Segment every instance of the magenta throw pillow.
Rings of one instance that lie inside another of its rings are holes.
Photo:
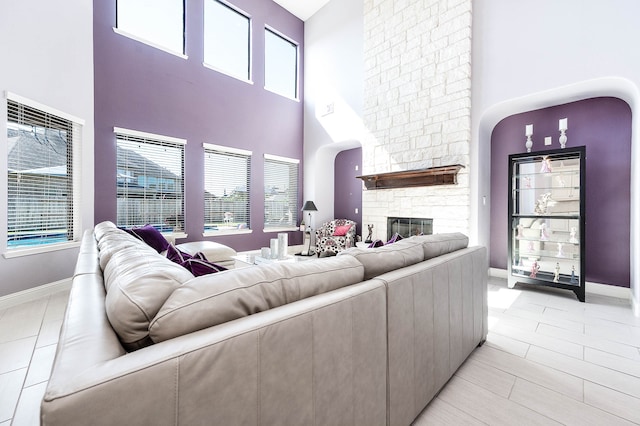
[[[348,232],[351,227],[351,225],[342,225],[340,226],[336,226],[333,236],[345,236]]]

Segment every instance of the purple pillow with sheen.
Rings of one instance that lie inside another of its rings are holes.
[[[183,252],[176,248],[173,244],[169,244],[166,253],[166,257],[170,260],[180,265],[191,272],[195,277],[199,276],[209,274],[226,270],[227,268],[208,261],[204,255],[200,252],[193,255]]]
[[[194,276],[198,277],[198,276],[210,274],[227,270],[227,268],[213,263],[206,260],[203,260],[194,256],[193,258],[185,260],[182,264],[185,268],[189,270]]]
[[[375,240],[369,244],[368,248],[374,248],[384,246],[384,242],[382,240],[378,239]]]
[[[387,241],[386,245],[394,243],[403,239],[403,237],[398,233],[394,233],[394,234],[389,241]]]
[[[153,248],[159,253],[160,253],[168,248],[169,244],[162,234],[155,228],[148,224],[142,227],[134,228],[126,231],[129,233],[143,241],[148,245]]]
[[[183,252],[176,248],[173,244],[169,244],[166,253],[166,257],[170,260],[175,263],[182,264],[186,260],[191,258],[192,256],[187,253]]]

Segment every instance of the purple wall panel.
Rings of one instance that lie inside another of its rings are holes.
[[[362,148],[355,148],[338,153],[335,159],[334,202],[334,218],[340,218],[349,219],[357,222],[357,235],[362,235],[362,180],[355,177],[362,174]],[[357,207],[358,213],[354,213]],[[357,165],[358,170],[355,170]]]
[[[508,154],[526,152],[524,131],[527,124],[534,124],[533,151],[559,148],[558,120],[562,118],[568,118],[567,147],[586,145],[586,281],[625,287],[630,286],[630,180],[631,158],[631,111],[629,106],[620,99],[607,97],[589,99],[528,112],[507,117],[495,126],[491,140],[491,222],[490,267],[507,269],[507,244]],[[553,137],[553,146],[544,147],[544,139],[547,135]]]
[[[191,241],[201,239],[204,218],[203,181],[203,143],[211,143],[253,151],[251,174],[251,212],[252,234],[220,237],[214,239],[241,251],[267,246],[274,233],[263,233],[263,153],[302,159],[303,135],[302,59],[300,61],[300,102],[264,90],[264,29],[266,24],[299,43],[301,58],[304,51],[304,23],[273,2],[261,0],[236,0],[232,3],[252,16],[252,85],[203,67],[203,1],[186,1],[186,60],[114,33],[116,0],[94,0],[95,143],[95,221],[116,220],[116,149],[113,126],[187,139],[185,158],[185,227]],[[301,244],[300,232],[292,232],[289,237],[291,244]],[[302,166],[300,167],[299,200],[302,205]]]

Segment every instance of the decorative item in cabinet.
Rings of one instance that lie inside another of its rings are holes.
[[[509,190],[508,251],[509,255],[508,274],[508,284],[511,289],[517,284],[528,285],[541,285],[573,290],[580,301],[585,302],[585,146],[579,147],[509,155]]]

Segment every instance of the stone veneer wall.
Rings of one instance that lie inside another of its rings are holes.
[[[363,143],[363,174],[369,174],[459,164],[465,166],[458,175],[458,185],[381,190],[363,190],[363,231],[367,229],[364,224],[374,224],[373,238],[386,239],[386,216],[434,218],[434,233],[459,231],[469,235],[470,200],[469,173],[471,129],[471,45],[472,0],[364,0],[364,56],[365,68],[364,123],[370,133]]]

